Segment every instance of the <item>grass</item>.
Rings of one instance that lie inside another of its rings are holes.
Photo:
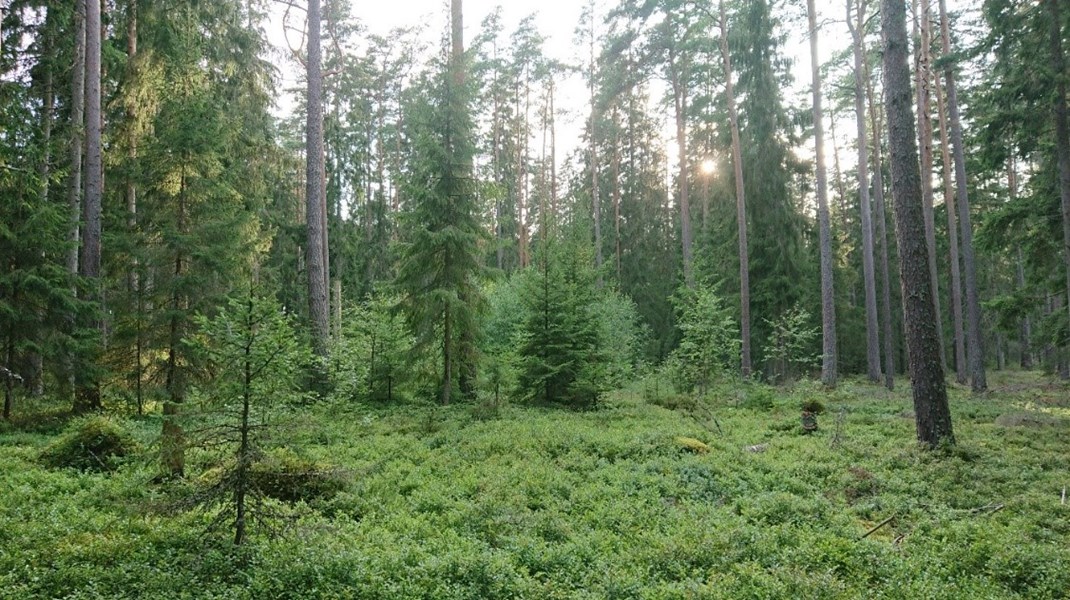
[[[301,410],[301,427],[286,429],[284,441],[309,459],[344,470],[348,481],[339,494],[292,508],[277,504],[283,536],[260,535],[239,551],[230,547],[228,534],[207,529],[213,515],[165,509],[176,488],[154,486],[151,450],[158,419],[124,422],[148,451],[109,474],[46,469],[38,456],[57,435],[56,429],[10,426],[0,432],[0,598],[961,598],[1062,598],[1070,594],[1070,505],[1062,503],[1062,490],[1070,484],[1070,393],[1066,387],[1026,373],[994,373],[991,393],[976,399],[966,389],[952,388],[952,409],[958,445],[930,453],[916,446],[909,395],[849,380],[830,393],[809,382],[780,390],[754,385],[716,388],[699,400],[654,393],[649,383],[611,394],[599,409],[585,412],[506,406],[490,419],[471,406],[374,408],[328,403]],[[823,403],[817,432],[805,436],[799,420],[804,401]],[[212,455],[192,452],[191,471],[208,471]],[[696,453],[681,447],[680,437],[708,445],[708,452]]]

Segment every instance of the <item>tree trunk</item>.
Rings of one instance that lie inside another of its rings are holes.
[[[1059,0],[1046,0],[1051,15],[1050,22],[1050,39],[1051,65],[1056,81],[1056,95],[1054,111],[1056,146],[1058,157],[1059,181],[1061,203],[1063,238],[1063,254],[1065,269],[1067,301],[1063,304],[1070,310],[1070,124],[1068,120],[1066,69],[1062,43],[1062,20]]]
[[[597,116],[595,34],[594,27],[594,2],[589,3],[591,29],[589,39],[589,89],[590,107],[589,130],[589,155],[591,174],[591,192],[595,251],[595,262],[597,282],[600,287],[603,283],[602,268],[603,260],[603,246],[601,226],[601,212],[599,178],[599,168],[597,148]]]
[[[621,231],[621,145],[620,126],[616,106],[614,106],[613,113],[615,130],[613,162],[613,189],[612,193],[614,217],[614,224],[615,266],[618,286],[622,281],[622,269],[621,262],[622,254]]]
[[[80,272],[88,282],[92,299],[98,303],[102,301],[102,284],[100,280],[103,173],[101,142],[101,36],[101,0],[86,0],[85,107],[86,137],[84,217],[84,236],[80,261]],[[74,413],[99,410],[101,406],[99,382],[94,374],[95,367],[83,369],[74,404]],[[93,359],[97,358],[103,340],[104,322],[101,316],[94,324],[99,336],[93,342]]]
[[[934,212],[933,208],[934,200],[932,181],[933,161],[932,146],[931,89],[932,75],[930,66],[931,46],[931,27],[929,23],[929,0],[921,0],[922,9],[920,15],[915,14],[914,26],[915,34],[915,88],[918,124],[918,141],[920,153],[921,180],[926,239],[928,249],[930,275],[934,283],[933,296],[942,364],[946,364],[944,339],[936,257],[936,246]],[[918,0],[914,0],[912,7],[917,12]]]
[[[830,217],[828,204],[827,179],[824,155],[824,134],[821,83],[817,31],[817,18],[814,0],[807,0],[810,41],[816,173],[820,243],[820,257],[822,312],[823,356],[821,380],[826,387],[834,387],[837,382],[836,316]]]
[[[745,193],[738,111],[734,94],[732,66],[728,38],[727,16],[723,0],[719,1],[720,48],[723,68],[725,75],[725,90],[730,122],[736,200],[741,310],[741,374],[744,379],[749,378],[752,374],[750,315],[749,258]]]
[[[858,179],[861,223],[862,231],[862,251],[865,297],[867,356],[867,372],[869,380],[874,383],[880,381],[881,372],[875,273],[873,229],[869,188],[869,154],[868,149],[865,107],[865,93],[864,78],[869,77],[863,64],[865,11],[866,7],[865,0],[858,0],[857,21],[852,20],[852,6],[855,0],[847,0],[847,22],[852,35],[853,43],[856,124],[858,153]]]
[[[326,273],[325,248],[326,244],[324,188],[323,83],[321,60],[321,23],[320,0],[308,0],[307,100],[306,143],[306,201],[307,209],[306,226],[307,230],[306,259],[308,278],[308,290],[313,346],[315,354],[322,358],[327,357],[329,350],[329,304]]]
[[[954,334],[956,378],[957,383],[965,385],[968,380],[963,320],[961,270],[960,266],[955,191],[951,173],[953,162],[951,155],[950,132],[943,89],[942,85],[935,85],[936,94],[941,123],[941,141],[945,207],[947,215],[949,250],[949,267],[951,283],[951,299]]]
[[[679,200],[683,270],[685,284],[689,287],[694,287],[694,277],[692,267],[692,238],[689,191],[687,137],[687,89],[686,74],[681,72],[681,68],[676,55],[676,41],[669,48],[669,56],[676,126],[676,133],[678,154]]]
[[[75,33],[75,60],[72,68],[71,113],[70,169],[68,181],[68,194],[70,225],[68,237],[67,270],[73,275],[78,275],[79,266],[80,225],[81,219],[82,175],[83,152],[85,140],[84,117],[86,42],[86,26],[85,21],[86,7],[85,0],[76,0],[74,29]]]
[[[981,329],[981,311],[972,236],[972,229],[967,187],[963,141],[953,63],[949,59],[944,71],[949,122],[951,131],[956,179],[959,223],[966,292],[967,318],[967,358],[971,379],[971,389],[975,394],[987,390],[984,360],[983,339]],[[949,22],[946,10],[946,0],[939,0],[939,6],[943,51],[946,57],[950,56]]]
[[[889,136],[890,160],[898,246],[900,251],[900,264],[909,362],[912,375],[912,388],[918,440],[931,447],[954,441],[937,333],[937,322],[932,298],[934,285],[928,267],[920,177],[912,110],[910,73],[907,61],[908,50],[905,5],[901,0],[882,0],[882,27],[883,73]]]
[[[885,387],[890,391],[894,389],[895,361],[894,327],[890,278],[889,239],[887,228],[887,213],[885,203],[885,189],[883,177],[883,158],[881,133],[883,129],[872,84],[868,77],[869,69],[868,60],[864,53],[863,58],[865,70],[867,74],[867,99],[869,107],[874,164],[873,177],[874,208],[877,214],[877,236],[880,243],[880,260],[882,291],[881,316],[883,339]]]

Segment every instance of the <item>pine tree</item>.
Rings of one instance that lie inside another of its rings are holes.
[[[937,332],[937,321],[932,297],[935,285],[928,268],[928,252],[926,244],[919,168],[911,99],[910,71],[907,62],[908,47],[907,42],[905,4],[900,0],[882,0],[882,34],[883,68],[893,193],[895,204],[896,234],[899,249],[906,329],[918,439],[931,447],[954,441]]]

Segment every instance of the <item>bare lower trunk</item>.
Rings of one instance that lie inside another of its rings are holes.
[[[880,263],[882,286],[881,314],[883,338],[885,387],[889,390],[894,390],[895,360],[894,328],[890,279],[889,240],[887,228],[887,213],[885,205],[881,135],[883,128],[872,86],[867,80],[867,98],[869,106],[874,158],[873,179],[874,206],[877,216],[877,236],[880,243]],[[863,60],[868,74],[868,62],[863,54]]]
[[[1062,18],[1058,0],[1046,0],[1051,15],[1050,24],[1050,41],[1051,63],[1055,76],[1057,90],[1054,111],[1056,146],[1058,158],[1063,237],[1063,254],[1066,282],[1066,300],[1065,305],[1070,311],[1070,124],[1068,115],[1066,73],[1065,61],[1062,44]]]
[[[932,145],[931,92],[932,74],[930,66],[931,46],[931,27],[929,23],[929,0],[921,0],[921,14],[915,17],[915,88],[918,123],[918,140],[920,156],[921,184],[930,275],[934,283],[933,298],[936,317],[941,361],[946,365],[946,360],[936,258],[936,246],[934,212],[934,196],[932,182],[933,160]],[[916,13],[918,6],[918,0],[914,0],[913,6]]]
[[[937,321],[932,297],[934,284],[928,266],[921,188],[911,99],[905,7],[901,0],[882,0],[882,42],[884,69],[885,106],[888,118],[890,158],[898,246],[900,251],[900,266],[913,394],[918,440],[931,447],[954,441],[937,333]]]
[[[950,131],[942,85],[935,86],[941,123],[941,141],[945,207],[947,215],[949,251],[949,267],[951,283],[951,299],[954,333],[956,382],[964,385],[968,380],[963,319],[961,272],[960,264],[955,194],[951,171],[953,163],[951,156]]]
[[[323,358],[328,355],[330,331],[327,268],[325,257],[326,241],[324,191],[323,84],[321,61],[321,23],[320,0],[308,0],[307,102],[306,141],[306,228],[307,232],[306,259],[308,278],[308,295],[313,343],[313,348],[317,356]]]
[[[869,159],[865,107],[865,88],[864,81],[868,76],[863,57],[864,49],[865,0],[858,0],[857,22],[852,15],[852,6],[855,0],[847,0],[847,20],[853,39],[856,131],[857,130],[859,196],[862,233],[862,251],[865,297],[867,351],[867,376],[872,383],[880,381],[881,372],[875,273],[872,210],[869,191]],[[875,168],[880,169],[879,163]],[[884,219],[883,213],[879,218]]]
[[[100,0],[86,0],[85,105],[86,139],[85,174],[85,193],[83,206],[84,232],[79,268],[89,287],[91,299],[102,304],[102,285],[100,281],[103,174],[101,139],[102,114],[101,109],[101,47],[102,37]],[[93,367],[82,368],[74,405],[75,413],[101,409],[100,386]],[[105,329],[103,319],[99,318],[93,325],[99,331],[92,343],[92,353],[94,362],[102,346]]]
[[[821,83],[816,20],[816,11],[813,0],[807,0],[810,38],[813,109],[820,246],[823,350],[822,372],[821,377],[823,385],[831,387],[837,384],[836,317],[830,218],[827,194],[827,177],[824,159],[824,134]]]
[[[737,216],[741,314],[741,374],[744,379],[749,378],[752,372],[750,316],[749,271],[749,256],[745,194],[738,112],[734,94],[732,66],[728,41],[727,17],[723,0],[719,0],[720,49],[726,84],[726,100],[729,112],[731,133]]]
[[[674,104],[678,158],[679,213],[680,217],[683,272],[685,283],[689,288],[694,286],[692,250],[692,236],[689,191],[687,136],[687,108],[688,94],[686,76],[678,62],[675,45],[670,48],[670,64]]]
[[[602,240],[598,153],[597,152],[597,124],[596,81],[595,72],[596,66],[595,47],[596,37],[593,30],[594,16],[592,11],[590,17],[592,22],[589,43],[590,60],[589,65],[589,95],[590,107],[589,132],[589,153],[591,176],[591,190],[593,223],[594,227],[595,261],[598,286],[602,285],[603,244]],[[593,11],[593,3],[590,8]]]
[[[971,388],[974,393],[980,393],[987,389],[984,359],[983,339],[981,329],[981,311],[972,236],[972,228],[967,187],[963,141],[953,63],[949,61],[944,71],[949,122],[951,131],[956,178],[959,224],[966,293],[967,323],[967,357],[971,378]],[[939,0],[942,41],[945,56],[950,54],[949,26],[945,0]]]

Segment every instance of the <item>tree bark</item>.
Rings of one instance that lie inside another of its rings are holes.
[[[745,379],[752,375],[749,269],[749,257],[745,192],[738,110],[734,93],[733,74],[728,38],[727,15],[723,0],[719,0],[720,49],[725,80],[726,103],[728,107],[731,136],[737,215],[737,229],[739,264],[741,316],[741,375]]]
[[[321,21],[320,0],[308,0],[307,97],[306,146],[306,229],[307,233],[306,254],[306,265],[308,276],[308,290],[313,349],[317,356],[324,358],[328,356],[330,331],[329,324],[329,304],[325,254],[326,242],[324,192],[324,176],[325,170],[323,124],[323,84],[321,46]]]
[[[823,353],[821,380],[826,387],[835,387],[837,380],[836,315],[830,217],[828,204],[827,179],[824,154],[824,133],[821,82],[817,32],[817,18],[814,0],[807,0],[810,41],[815,153],[819,228],[822,313]]]
[[[867,374],[870,382],[880,382],[881,372],[874,253],[873,228],[871,211],[868,140],[866,123],[864,78],[868,77],[863,61],[863,41],[866,5],[865,0],[858,0],[857,16],[852,18],[852,6],[856,0],[847,0],[847,22],[852,35],[853,45],[855,97],[855,108],[858,154],[858,178],[862,240],[862,251],[865,297],[867,356]]]
[[[1059,0],[1046,0],[1050,14],[1050,40],[1051,64],[1056,82],[1056,95],[1054,106],[1055,135],[1058,163],[1063,235],[1063,254],[1065,270],[1067,301],[1063,304],[1070,310],[1070,126],[1068,114],[1066,72],[1065,60],[1062,42],[1062,20]]]
[[[92,300],[99,303],[102,299],[102,284],[100,280],[103,173],[101,142],[102,115],[101,110],[101,0],[86,0],[85,87],[86,154],[85,159],[85,193],[83,207],[84,233],[79,269],[88,283]],[[76,413],[99,410],[101,406],[99,382],[93,373],[94,368],[83,369],[73,408]],[[93,324],[98,331],[98,336],[93,342],[94,361],[103,341],[104,323],[102,318],[97,318]]]
[[[686,75],[677,55],[677,40],[673,40],[669,48],[669,65],[674,104],[678,158],[679,213],[680,217],[683,270],[685,284],[689,287],[694,287],[692,243],[692,234],[690,208],[688,167],[689,161],[687,146],[687,107],[688,95]],[[667,28],[671,31],[671,25]]]
[[[932,181],[933,162],[932,145],[931,90],[932,76],[930,64],[931,50],[931,34],[929,0],[921,0],[921,15],[915,14],[914,26],[915,34],[915,88],[918,124],[918,141],[920,153],[921,180],[926,239],[928,249],[930,274],[934,284],[933,299],[937,321],[937,331],[940,344],[940,355],[942,363],[946,365],[945,348],[937,269],[934,212],[934,197]],[[914,0],[912,7],[917,11],[918,0]]]
[[[894,326],[890,278],[889,239],[887,228],[887,213],[885,203],[885,189],[883,177],[883,158],[881,134],[883,127],[877,107],[876,96],[869,78],[869,68],[868,59],[863,54],[863,61],[867,77],[867,98],[869,109],[874,162],[873,179],[874,208],[877,214],[877,236],[880,243],[880,263],[882,286],[881,319],[882,323],[884,360],[884,377],[885,387],[890,391],[894,389],[895,362]]]
[[[944,198],[947,216],[949,249],[949,267],[951,283],[951,299],[954,334],[956,378],[957,383],[965,385],[969,380],[967,368],[963,319],[961,269],[960,265],[955,192],[952,176],[953,161],[951,155],[950,132],[943,89],[941,85],[935,85],[936,94],[941,123],[941,144],[943,168]]]
[[[602,269],[603,261],[603,246],[601,226],[601,211],[599,177],[599,168],[597,148],[597,112],[596,89],[596,57],[595,53],[596,37],[594,29],[594,1],[588,3],[590,24],[589,39],[589,96],[590,106],[589,129],[589,155],[591,174],[591,190],[595,253],[595,262],[597,283],[600,287],[603,283]]]
[[[972,228],[968,196],[962,131],[953,62],[948,59],[944,72],[948,113],[952,140],[956,179],[959,224],[966,291],[967,324],[967,358],[971,379],[971,389],[975,394],[987,390],[984,360],[983,338],[981,330],[981,311],[972,236]],[[942,43],[945,59],[949,57],[951,49],[946,0],[939,0]]]
[[[885,105],[888,121],[890,160],[898,246],[900,251],[900,265],[909,361],[912,375],[912,388],[918,440],[931,447],[944,443],[954,443],[954,438],[936,329],[937,323],[933,301],[933,283],[928,266],[920,177],[912,108],[910,75],[907,59],[908,51],[905,4],[902,0],[882,0],[882,38]]]

